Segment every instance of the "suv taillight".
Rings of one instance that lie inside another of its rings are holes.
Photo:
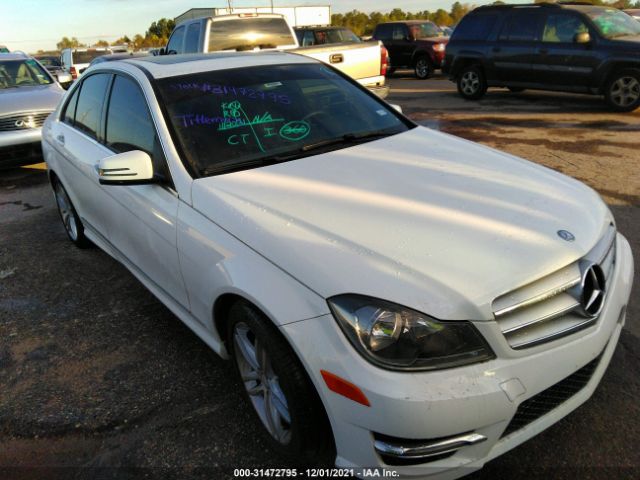
[[[385,76],[387,72],[389,59],[388,50],[384,47],[386,46],[381,45],[381,55],[380,70],[380,74],[381,76]]]
[[[73,80],[77,79],[78,76],[76,68],[73,66],[71,66],[69,72],[71,75]]]

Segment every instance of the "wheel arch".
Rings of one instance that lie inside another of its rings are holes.
[[[483,72],[486,76],[486,71],[484,67],[483,59],[480,55],[474,54],[466,54],[464,55],[459,55],[454,59],[451,67],[451,71],[450,76],[457,80],[459,74],[461,70],[469,66],[474,65],[478,66]]]
[[[602,73],[599,75],[599,79],[597,87],[598,89],[598,93],[600,94],[604,93],[606,87],[611,79],[618,71],[631,69],[640,72],[640,62],[624,61],[620,61],[612,60],[605,65],[601,70]]]

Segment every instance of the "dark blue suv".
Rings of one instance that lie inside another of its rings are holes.
[[[617,111],[632,111],[640,106],[640,23],[618,9],[581,3],[560,3],[556,4],[506,5],[479,7],[465,16],[455,30],[447,46],[443,72],[456,82],[460,95],[467,99],[480,99],[486,92],[488,87],[506,87],[513,91],[536,89],[603,95],[611,108]]]

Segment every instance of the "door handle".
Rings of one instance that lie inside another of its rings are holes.
[[[59,135],[56,137],[56,141],[61,145],[64,145],[65,143],[65,139],[64,135]]]

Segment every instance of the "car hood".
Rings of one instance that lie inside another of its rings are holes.
[[[336,294],[359,293],[393,301],[443,319],[492,319],[491,302],[496,297],[573,262],[591,249],[611,220],[609,210],[594,191],[575,180],[530,162],[452,136],[418,127],[407,132],[369,143],[267,167],[200,179],[193,182],[192,199],[194,208],[326,299]],[[556,231],[568,230],[576,236],[573,242],[563,241]]]
[[[64,95],[64,91],[58,84],[54,83],[49,85],[33,86],[27,86],[15,88],[0,89],[0,116],[23,112],[50,111],[54,110]]]

